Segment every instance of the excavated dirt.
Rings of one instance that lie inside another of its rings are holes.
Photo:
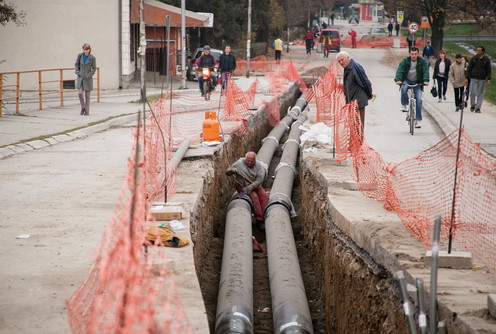
[[[334,225],[330,218],[327,197],[327,191],[317,177],[308,171],[303,164],[295,181],[293,200],[298,215],[292,222],[301,269],[315,333],[406,333],[407,327],[396,281],[366,253],[358,247]],[[194,250],[195,262],[207,312],[211,332],[214,332],[217,298],[221,267],[226,209],[234,187],[223,173],[229,165],[249,150],[257,151],[263,138],[270,132],[263,120],[254,121],[262,126],[251,133],[246,135],[242,139],[235,137],[213,155],[213,168],[205,175],[201,194],[192,213],[192,222],[191,227]],[[266,253],[261,253],[253,246],[254,268],[254,317],[255,333],[273,333],[271,302],[267,258]],[[266,249],[265,235],[253,227],[254,234],[264,250]],[[281,150],[277,151],[269,169],[272,176],[281,154]],[[281,111],[287,110],[289,103],[293,102],[295,98],[288,98],[281,106]],[[272,185],[273,179],[269,177],[263,186],[268,191]]]

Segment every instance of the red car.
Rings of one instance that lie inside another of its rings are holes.
[[[341,36],[339,30],[333,29],[322,29],[321,34],[319,39],[320,43],[322,41],[324,36],[330,36],[331,38],[331,50],[334,50],[338,52],[340,51],[341,41]]]

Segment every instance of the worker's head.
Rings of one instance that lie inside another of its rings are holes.
[[[419,49],[416,47],[412,47],[410,50],[410,56],[412,61],[417,61],[419,54]]]
[[[209,55],[210,53],[210,47],[209,45],[205,45],[203,48],[203,52],[205,55]]]
[[[345,68],[349,65],[350,61],[350,56],[348,52],[344,51],[339,51],[336,57],[337,62],[344,68]]]
[[[230,54],[231,50],[231,47],[228,45],[226,45],[224,51],[225,54]]]
[[[245,163],[249,168],[253,168],[255,166],[256,162],[256,155],[254,152],[250,151],[251,152],[246,153],[245,158]]]

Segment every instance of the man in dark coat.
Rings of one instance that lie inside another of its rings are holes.
[[[476,50],[477,53],[470,61],[466,72],[467,84],[470,79],[470,98],[471,106],[470,110],[480,114],[481,108],[484,97],[484,93],[485,85],[491,85],[491,62],[487,55],[485,55],[485,49],[483,46],[478,46]]]
[[[82,46],[83,52],[78,55],[75,65],[75,72],[77,76],[76,87],[80,101],[81,107],[80,115],[89,115],[90,103],[90,94],[93,89],[93,77],[95,73],[97,65],[96,64],[96,59],[91,53],[91,46],[86,43]]]
[[[350,103],[356,100],[358,105],[358,110],[360,115],[361,125],[361,138],[363,143],[364,124],[365,116],[365,108],[368,104],[368,100],[372,99],[372,86],[362,66],[351,59],[349,53],[345,51],[342,51],[338,53],[336,58],[338,63],[344,68],[343,87],[344,94],[346,99],[346,103]]]
[[[222,88],[225,89],[227,85],[227,82],[232,74],[236,67],[236,61],[235,57],[231,52],[231,47],[228,45],[226,45],[223,54],[220,55],[219,60],[219,69],[221,73]]]
[[[393,26],[394,25],[390,22],[387,27],[388,31],[388,35],[391,36],[392,36]]]

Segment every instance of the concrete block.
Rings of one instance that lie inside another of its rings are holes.
[[[0,148],[0,154],[1,154],[5,157],[11,156],[11,155],[15,154],[15,152],[7,147],[2,147],[4,148]]]
[[[490,315],[494,318],[496,318],[496,294],[489,294],[488,297],[488,308]]]
[[[18,146],[22,148],[25,152],[30,151],[34,149],[33,147],[27,144],[23,143],[19,144],[16,144],[16,146]]]
[[[27,142],[27,144],[35,149],[38,149],[50,146],[51,145],[47,142],[43,140],[35,140],[33,141]]]
[[[15,145],[10,145],[7,147],[15,153],[15,154],[19,153],[23,153],[25,152],[23,148]]]
[[[152,206],[151,211],[152,216],[158,221],[171,220],[178,220],[182,219],[183,213],[184,211],[182,207],[178,206],[172,206],[168,205],[166,206],[160,205],[156,205],[158,206]]]
[[[83,132],[79,130],[74,130],[76,131],[73,131],[66,134],[74,139],[83,138],[83,137],[87,137],[87,135]]]
[[[46,138],[45,141],[49,143],[50,145],[54,145],[59,143],[53,138],[51,136],[50,138]]]
[[[347,190],[356,191],[358,190],[358,186],[356,182],[354,181],[343,181],[342,184],[343,189]]]
[[[65,135],[58,135],[53,137],[53,139],[55,139],[58,143],[69,142],[67,141],[72,141],[73,139],[72,137],[64,134]]]
[[[472,260],[470,252],[452,252],[449,255],[447,251],[440,251],[438,259],[438,266],[441,268],[464,269],[472,269]],[[424,260],[424,266],[431,266],[432,260],[432,252],[427,250]]]

